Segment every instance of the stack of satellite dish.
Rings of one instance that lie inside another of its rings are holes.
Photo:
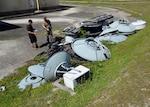
[[[80,24],[80,28],[86,31],[87,33],[87,37],[94,37],[98,36],[101,32],[102,31],[102,27],[105,25],[107,25],[111,23],[113,19],[113,16],[111,15],[104,14],[94,17],[90,20],[81,22]]]
[[[111,57],[111,53],[109,50],[101,41],[108,41],[112,43],[118,43],[126,40],[127,39],[127,35],[130,35],[134,33],[138,30],[142,29],[146,26],[146,22],[141,20],[137,20],[131,23],[129,23],[129,21],[123,19],[115,20],[117,21],[112,21],[113,16],[111,15],[104,15],[106,14],[95,17],[89,21],[86,21],[82,22],[80,27],[90,33],[88,34],[96,36],[96,37],[79,38],[78,31],[80,29],[76,28],[66,29],[63,31],[66,35],[65,39],[65,43],[61,43],[61,45],[71,44],[70,45],[70,46],[73,52],[78,56],[88,61],[103,61],[108,59]],[[67,52],[63,51],[59,51],[59,52],[53,54],[52,56],[48,57],[49,59],[44,63],[30,66],[27,70],[31,73],[25,77],[18,85],[20,89],[25,89],[27,85],[32,85],[32,89],[33,88],[39,87],[39,86],[47,81],[53,81],[59,78],[63,77],[63,75],[71,70],[75,70],[75,68],[71,67],[70,64],[70,54]]]
[[[146,26],[146,22],[142,20],[134,20],[131,24],[128,20],[122,19],[118,19],[120,20],[117,20],[112,23],[108,26],[103,26],[103,30],[100,34],[100,35],[96,37],[98,40],[103,41],[107,41],[112,44],[118,43],[126,40],[128,35],[130,35],[136,32],[136,30],[138,30],[142,29]]]

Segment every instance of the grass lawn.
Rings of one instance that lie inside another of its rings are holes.
[[[105,6],[120,9],[129,13],[133,16],[145,20],[147,23],[147,27],[130,36],[129,35],[127,40],[121,43],[112,45],[106,43],[106,45],[110,50],[112,55],[110,59],[106,61],[102,62],[89,62],[82,64],[89,68],[90,68],[93,74],[93,81],[87,81],[83,84],[78,85],[75,89],[76,95],[72,96],[66,92],[61,90],[54,90],[55,88],[50,81],[40,86],[39,88],[33,89],[29,86],[24,91],[20,91],[17,86],[19,81],[23,78],[28,74],[27,69],[29,65],[37,63],[36,59],[40,59],[37,57],[31,61],[29,61],[27,65],[18,69],[15,73],[8,77],[7,77],[0,81],[0,86],[5,85],[7,90],[0,92],[0,107],[150,107],[150,71],[149,73],[150,65],[150,24],[149,26],[150,20],[150,12],[149,14],[150,6],[150,2],[144,3],[119,4],[99,3],[90,2],[89,0],[88,4],[84,2],[83,4],[76,2],[76,4],[84,5],[101,6]],[[66,3],[66,0],[61,0],[61,3]],[[100,1],[107,1],[105,0],[94,0],[95,2]],[[129,0],[114,0],[117,1],[131,1]],[[141,1],[137,0],[135,1]]]

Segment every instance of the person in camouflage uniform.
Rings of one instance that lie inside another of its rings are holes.
[[[42,25],[45,31],[46,31],[47,41],[49,44],[51,40],[53,35],[52,32],[52,28],[51,21],[49,20],[45,17],[44,16],[44,20]]]

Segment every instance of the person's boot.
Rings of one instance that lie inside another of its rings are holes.
[[[36,42],[36,48],[39,48],[38,44]]]

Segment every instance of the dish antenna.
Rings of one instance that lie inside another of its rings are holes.
[[[91,38],[79,38],[75,40],[71,43],[71,47],[76,54],[82,58],[87,60],[90,61],[101,61],[106,60],[110,58],[111,54],[108,48],[105,46],[98,40],[94,38],[90,37]]]
[[[50,59],[45,63],[47,64],[40,64],[34,65],[29,67],[28,70],[31,74],[37,75],[43,78],[47,81],[52,81],[58,78],[63,76],[63,74],[73,69],[74,69],[74,68],[70,66],[70,55],[66,52],[62,51],[62,52],[55,53],[55,54],[50,57]]]

